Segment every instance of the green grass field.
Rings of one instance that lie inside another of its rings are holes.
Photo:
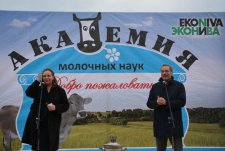
[[[189,129],[186,137],[185,138],[185,145],[188,146],[225,146],[225,128],[221,128],[217,125],[219,124],[204,124],[190,123]]]
[[[96,148],[97,147],[101,147],[103,144],[108,143],[108,137],[111,135],[116,135],[118,139],[117,140],[118,143],[125,146],[131,146],[136,147],[141,146],[145,147],[150,145],[154,147],[154,143],[152,135],[152,124],[149,122],[128,122],[130,123],[126,126],[114,126],[106,124],[100,123],[96,124],[82,125],[74,126],[70,135],[62,146],[63,148],[66,147],[76,147],[80,148],[87,147],[92,147]]]
[[[61,145],[61,148],[93,148],[102,147],[103,144],[108,143],[108,137],[111,135],[117,135],[117,142],[122,145],[126,147],[147,147],[151,146],[151,147],[155,146],[155,140],[153,136],[152,122],[129,122],[127,126],[116,126],[110,125],[103,123],[96,123],[85,125],[77,125],[73,127],[69,136],[66,140],[64,144]],[[201,124],[191,123],[186,137],[184,142],[186,146],[225,146],[225,128],[221,128],[216,124]],[[20,141],[17,139],[12,142],[12,146],[14,150],[18,150],[21,145]],[[0,150],[2,151],[3,147],[2,142],[0,145]],[[2,140],[2,133],[0,133],[0,140]]]
[[[98,147],[108,142],[108,135],[116,135],[118,138],[117,142],[122,145],[128,147],[147,147],[151,146],[151,147],[155,146],[155,140],[153,136],[152,122],[129,122],[127,126],[114,126],[102,123],[96,124],[82,125],[74,126],[71,133],[69,137],[61,147],[64,148],[69,147],[73,148]],[[186,146],[225,146],[225,128],[221,128],[216,124],[199,124],[191,123],[186,137],[184,142]]]

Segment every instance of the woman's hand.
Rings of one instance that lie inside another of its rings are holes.
[[[54,104],[51,103],[47,105],[47,107],[49,111],[53,111],[57,109],[56,108]]]
[[[42,74],[40,73],[38,73],[37,80],[39,82],[41,82],[42,76],[41,78]]]

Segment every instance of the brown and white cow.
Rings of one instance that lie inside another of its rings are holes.
[[[16,119],[19,108],[19,107],[11,105],[5,105],[7,106],[3,106],[0,110],[0,130],[2,131],[3,135],[3,143],[6,150],[7,151],[12,151],[11,146],[11,140],[17,138],[18,138],[18,136],[16,128]]]

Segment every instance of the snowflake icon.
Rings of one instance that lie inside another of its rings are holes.
[[[106,48],[107,53],[105,57],[107,60],[108,58],[111,63],[115,61],[118,61],[119,60],[120,52],[117,52],[116,48],[112,48],[112,49],[113,50],[109,49]]]

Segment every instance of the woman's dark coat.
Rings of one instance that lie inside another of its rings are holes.
[[[57,86],[52,87],[50,92],[48,94],[47,89],[45,85],[42,88],[42,94],[41,117],[41,121],[44,116],[48,124],[49,151],[54,151],[58,149],[59,143],[59,132],[61,120],[61,113],[65,112],[69,107],[67,96],[64,89],[57,85]],[[41,88],[40,83],[36,80],[35,82],[30,85],[26,91],[27,96],[33,98],[33,102],[30,108],[30,112],[27,119],[22,139],[22,142],[25,143],[35,146],[37,143],[36,119],[38,111],[39,101],[40,100]],[[47,109],[47,105],[48,103],[52,103],[56,106],[56,110],[54,111],[48,111]]]
[[[153,121],[154,135],[155,137],[160,138],[171,137],[173,132],[173,137],[183,137],[183,130],[182,113],[181,109],[186,103],[186,94],[185,89],[183,84],[177,81],[173,80],[173,76],[171,80],[166,84],[164,84],[162,78],[159,79],[159,82],[154,84],[151,89],[150,92],[148,100],[147,105],[149,108],[154,109],[154,123]],[[171,120],[169,124],[168,116],[169,118],[170,116],[168,100],[166,93],[166,87],[168,91],[168,95],[172,110],[173,118],[174,116],[175,129],[172,129],[172,125]],[[158,96],[162,97],[167,101],[166,105],[159,106],[156,101]]]

